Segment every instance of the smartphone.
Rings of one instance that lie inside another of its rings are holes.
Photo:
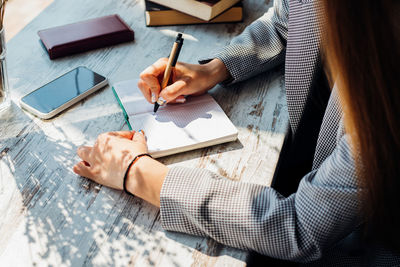
[[[80,66],[70,71],[50,82],[26,95],[20,99],[20,103],[21,107],[43,119],[48,119],[53,117],[62,111],[81,100],[87,96],[108,84],[107,78],[83,66]]]

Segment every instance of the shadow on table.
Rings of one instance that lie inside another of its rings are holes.
[[[72,167],[79,159],[76,154],[77,144],[89,144],[98,134],[94,125],[109,122],[111,128],[121,126],[124,120],[120,114],[107,115],[92,119],[90,122],[84,120],[59,126],[54,123],[49,127],[43,127],[47,122],[37,124],[13,103],[6,120],[0,118],[3,131],[0,152],[1,166],[5,166],[6,170],[0,170],[1,173],[11,173],[14,179],[14,190],[21,195],[7,209],[19,213],[20,223],[15,223],[14,218],[4,217],[4,223],[10,227],[0,229],[0,234],[5,232],[14,233],[21,222],[25,224],[24,236],[28,244],[19,243],[17,247],[26,246],[33,256],[33,265],[42,261],[50,264],[85,265],[124,265],[131,263],[153,265],[163,259],[176,266],[185,265],[179,252],[191,247],[202,254],[213,256],[228,255],[239,258],[240,253],[233,249],[224,248],[212,240],[175,233],[167,233],[167,239],[159,221],[159,209],[135,197],[131,197],[120,191],[102,187],[73,173]],[[70,134],[77,129],[86,129],[79,138],[69,140]],[[3,205],[11,202],[4,199]],[[190,255],[194,252],[184,253]]]
[[[224,111],[239,130],[244,129],[250,132],[255,136],[259,136],[263,132],[268,132],[276,134],[286,134],[288,123],[288,117],[283,70],[278,68],[268,72],[264,72],[249,80],[226,87],[217,86],[209,92],[216,100]],[[234,142],[231,142],[183,153],[178,154],[171,157],[166,157],[160,158],[160,161],[166,164],[172,164],[197,158],[215,155],[220,153],[243,149],[243,145],[239,139]],[[254,101],[255,93],[258,101]]]
[[[170,164],[182,162],[199,158],[209,156],[215,155],[221,153],[237,150],[239,150],[243,148],[243,144],[238,140],[235,141],[221,144],[212,146],[210,147],[202,148],[186,152],[181,153],[171,156],[167,156],[157,159],[160,161],[165,164]]]
[[[284,79],[283,70],[279,67],[267,72],[263,72],[248,80],[237,83],[227,87],[216,86],[210,93],[217,101],[236,127],[250,130],[256,134],[261,131],[285,134],[288,121],[288,116],[286,100],[285,80]]]

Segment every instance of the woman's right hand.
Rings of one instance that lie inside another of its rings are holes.
[[[228,79],[230,75],[223,62],[218,59],[214,59],[208,63],[203,65],[178,62],[172,72],[171,84],[161,90],[161,84],[168,60],[167,58],[161,58],[152,65],[145,69],[140,75],[138,86],[147,100],[152,104],[159,96],[170,103],[184,103],[186,95],[199,95],[204,93],[211,89],[218,83]],[[154,96],[152,100],[152,92]]]

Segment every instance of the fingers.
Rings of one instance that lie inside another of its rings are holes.
[[[146,142],[146,139],[145,134],[143,130],[139,130],[138,132],[135,132],[134,137],[133,135],[132,141],[140,142],[144,143],[142,142]]]
[[[154,63],[150,66],[145,69],[140,75],[140,76],[145,75],[143,76],[151,75],[157,77],[161,74],[165,72],[164,71],[166,68],[168,60],[168,58],[160,58]]]
[[[151,98],[151,92],[150,87],[148,87],[146,83],[142,80],[139,80],[138,84],[137,85],[138,87],[141,91],[143,95],[146,99],[148,102],[153,103],[154,103]]]
[[[115,132],[111,132],[108,134],[115,136],[124,138],[132,140],[133,137],[135,133],[135,131],[117,131]]]
[[[150,101],[148,102],[154,103],[158,96],[161,89],[160,87],[160,83],[158,79],[159,76],[163,73],[166,68],[168,60],[167,58],[162,58],[158,60],[155,63],[148,67],[140,74],[141,83],[140,85],[138,84],[139,88],[146,94],[146,100],[148,93],[150,96]],[[152,96],[153,93],[153,98]]]
[[[89,178],[92,178],[92,175],[89,168],[84,161],[80,161],[80,162],[74,165],[73,170],[75,173],[81,176]]]
[[[129,139],[133,141],[141,141],[145,140],[145,132],[142,130],[138,130],[140,131],[122,131],[112,132],[106,133],[106,134],[118,137]]]
[[[82,146],[78,148],[77,153],[80,158],[84,161],[88,162],[90,165],[90,154],[92,150],[92,147],[86,146]]]
[[[160,97],[164,98],[167,102],[170,102],[176,99],[180,96],[184,94],[184,91],[183,91],[186,85],[187,85],[185,81],[181,80],[179,80],[174,83],[166,87],[161,91],[160,96]],[[180,98],[178,99],[183,99],[181,98]],[[184,101],[182,100],[181,100],[179,101]]]
[[[160,84],[158,78],[158,77],[148,73],[142,73],[140,76],[141,80],[143,80],[146,86],[147,87],[151,90],[149,91],[154,94],[155,98],[157,98],[159,94],[160,90]],[[156,101],[154,100],[156,99],[152,99],[152,102]]]

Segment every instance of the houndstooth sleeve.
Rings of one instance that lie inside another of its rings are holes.
[[[304,262],[319,259],[324,251],[353,231],[360,223],[358,214],[359,204],[357,198],[358,191],[351,151],[344,135],[333,153],[323,162],[319,168],[311,172],[303,178],[296,193],[286,198],[282,196],[272,188],[254,184],[231,181],[207,170],[181,167],[175,167],[170,170],[163,184],[161,192],[161,222],[164,229],[172,231],[183,232],[195,235],[208,236],[223,244],[243,249],[252,250],[277,258]]]
[[[244,80],[259,73],[266,71],[284,62],[286,42],[287,38],[288,10],[288,4],[287,0],[275,0],[274,5],[268,12],[248,26],[240,35],[232,39],[230,44],[214,54],[210,58],[200,60],[199,63],[205,63],[214,58],[219,58],[225,65],[233,78],[230,82],[234,83],[238,81]]]

